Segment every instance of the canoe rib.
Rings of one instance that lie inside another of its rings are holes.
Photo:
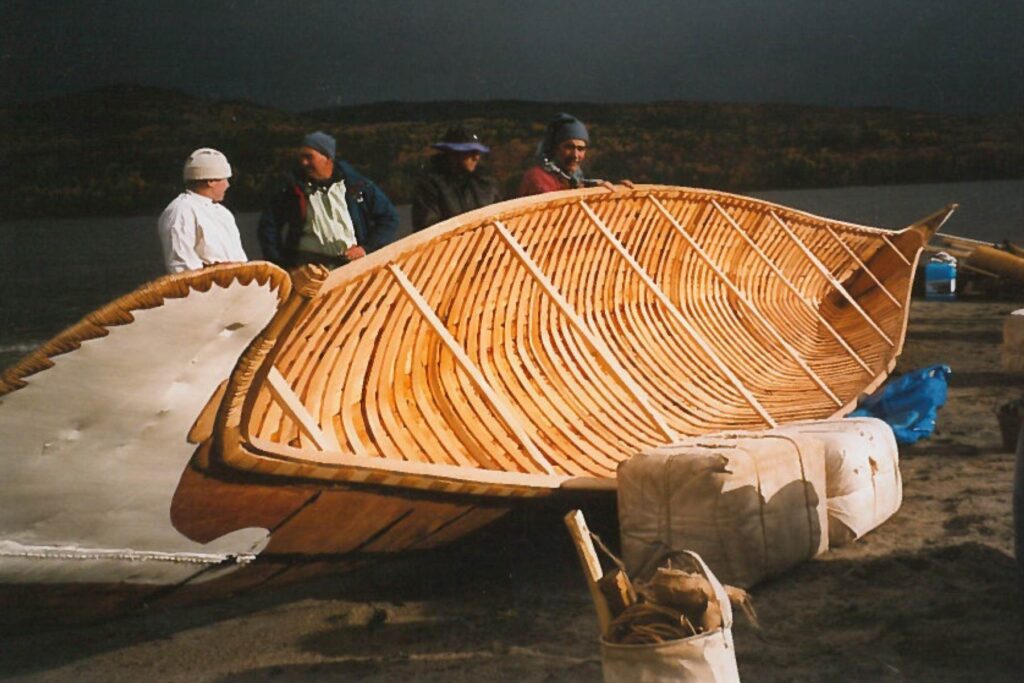
[[[866,323],[870,326],[887,345],[891,347],[896,346],[890,338],[876,323],[872,318],[847,291],[831,272],[800,239],[792,230],[788,224],[772,210],[770,216],[792,241],[795,246],[803,253],[812,264],[833,286],[862,317]]]
[[[512,252],[528,270],[532,276],[575,328],[584,338],[591,349],[617,378],[649,416],[657,425],[664,437],[669,440],[674,440],[676,435],[667,424],[663,416],[650,406],[649,399],[640,387],[629,377],[608,348],[587,326],[577,313],[508,230],[501,221],[494,221],[494,227]]]
[[[508,428],[533,462],[547,474],[555,474],[550,465],[505,404],[465,353],[463,349],[444,326],[400,267],[390,263],[388,268],[405,293],[434,330],[452,352],[462,369],[468,373],[476,387],[486,398],[491,407],[499,413]],[[520,462],[525,467],[530,467],[529,463]]]
[[[902,347],[914,267],[923,244],[956,207],[949,207],[897,233],[833,221],[765,202],[712,191],[658,186],[640,186],[613,192],[603,189],[570,191],[513,200],[454,218],[333,272],[311,266],[297,273],[293,294],[236,365],[218,415],[210,456],[232,468],[287,478],[497,496],[543,495],[556,487],[603,487],[619,462],[642,449],[675,437],[841,414],[885,379]]]
[[[871,368],[861,357],[821,314],[819,310],[810,302],[790,279],[779,267],[752,239],[724,208],[720,206],[717,202],[713,202],[717,210],[734,230],[765,263],[776,278],[783,283],[816,318],[821,325],[831,334],[840,345],[870,377],[874,374]]]
[[[825,226],[827,233],[833,238],[850,257],[860,270],[864,272],[894,306],[901,309],[903,306],[881,281],[877,278],[866,264],[861,259],[842,239],[831,227]]]

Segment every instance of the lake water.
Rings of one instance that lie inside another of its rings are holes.
[[[92,310],[164,273],[155,227],[155,216],[135,217],[13,221],[0,223],[0,368],[4,368]],[[759,192],[752,195],[823,216],[861,224],[894,228],[902,227],[952,202],[961,205],[943,232],[989,241],[1010,240],[1024,243],[1024,180]],[[257,214],[239,214],[237,218],[247,253],[254,257],[260,253],[255,234]],[[404,231],[409,231],[410,219],[408,207],[401,207]]]

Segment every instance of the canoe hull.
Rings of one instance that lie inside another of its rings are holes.
[[[205,544],[244,529],[268,530],[259,552],[226,555],[218,562],[201,563],[183,553],[165,552],[158,558],[143,559],[141,554],[93,559],[68,555],[0,560],[0,635],[37,625],[53,625],[54,614],[61,614],[61,624],[96,621],[146,608],[184,606],[253,590],[265,591],[327,575],[347,572],[397,557],[412,556],[452,542],[494,522],[509,511],[513,503],[507,499],[456,497],[418,492],[288,485],[214,476],[191,465],[184,470],[169,509],[176,530],[195,544]]]
[[[724,193],[650,186],[614,193],[589,189],[507,202],[453,219],[332,272],[308,268],[289,275],[266,263],[220,266],[155,282],[86,318],[0,377],[0,433],[0,473],[9,484],[0,500],[0,582],[12,601],[67,595],[43,584],[88,583],[113,604],[176,600],[268,585],[447,544],[497,519],[520,500],[578,490],[612,492],[617,464],[642,449],[687,434],[838,415],[885,379],[903,345],[913,270],[922,244],[950,211],[899,232],[842,224]]]
[[[211,459],[224,467],[267,476],[511,497],[544,495],[564,486],[598,486],[614,478],[617,465],[639,451],[680,438],[731,429],[760,429],[791,421],[838,417],[886,379],[903,347],[914,269],[922,247],[956,207],[950,207],[900,231],[844,224],[753,199],[704,190],[644,185],[627,191],[578,190],[515,200],[461,215],[335,271],[303,269],[293,295],[234,370],[211,437]]]

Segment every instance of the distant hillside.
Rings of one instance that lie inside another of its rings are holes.
[[[294,114],[239,101],[211,101],[161,89],[119,86],[0,109],[0,165],[5,175],[0,194],[0,218],[158,212],[180,189],[180,167],[187,153],[199,146],[214,146],[227,154],[236,170],[227,204],[236,211],[258,209],[273,182],[288,165],[295,145],[305,131],[320,127],[336,135],[343,155],[382,186],[396,202],[409,202],[415,176],[430,152],[428,148],[453,121],[467,121],[494,150],[486,162],[510,194],[530,160],[549,117],[566,110],[586,120],[592,132],[591,176],[735,190],[1014,178],[1024,176],[1024,119],[1021,115],[957,116],[884,109],[842,109],[781,105],[708,104],[677,102],[637,104],[544,103],[523,101],[382,103]]]

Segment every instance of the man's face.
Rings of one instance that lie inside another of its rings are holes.
[[[330,178],[333,172],[333,161],[320,152],[310,147],[301,147],[299,153],[299,163],[302,170],[308,179],[313,180],[326,180]]]
[[[587,143],[580,139],[569,139],[558,144],[555,150],[555,160],[559,167],[566,172],[570,174],[574,173],[579,167],[586,155],[587,147]]]
[[[219,179],[206,181],[208,192],[206,196],[214,202],[217,203],[222,202],[230,185],[228,179]]]
[[[470,151],[468,152],[452,152],[451,157],[455,167],[461,169],[470,174],[474,172],[477,167],[482,154],[478,151]]]

